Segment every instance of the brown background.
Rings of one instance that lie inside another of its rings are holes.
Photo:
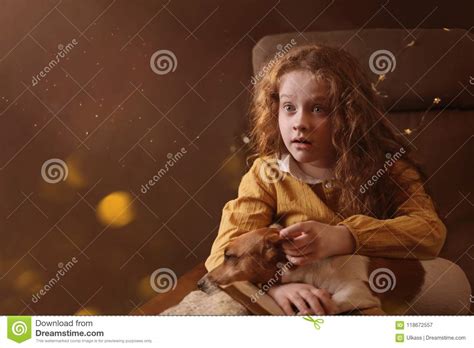
[[[344,1],[132,1],[52,1],[0,0],[0,149],[0,234],[0,313],[70,314],[78,311],[108,314],[125,314],[154,295],[149,283],[150,274],[157,268],[169,267],[179,276],[206,257],[218,226],[223,205],[235,196],[240,178],[245,171],[245,135],[249,97],[252,47],[262,36],[284,32],[370,28],[433,28],[452,27],[469,29],[472,24],[472,1],[367,1],[363,3]],[[97,220],[95,208],[102,198],[114,191],[129,191],[132,195],[135,220],[122,228],[108,228]],[[67,181],[48,185],[41,177],[41,165],[50,158],[61,158],[68,163],[70,174]],[[150,68],[150,56],[159,49],[170,49],[177,57],[177,70],[166,75],[155,75]],[[79,43],[37,86],[31,86],[31,80],[57,53],[59,44],[65,45],[75,38]],[[168,153],[177,153],[183,146],[188,152],[147,194],[140,193],[140,189],[166,162]],[[31,303],[31,296],[55,275],[60,262],[65,263],[74,256],[80,261],[37,303]]]

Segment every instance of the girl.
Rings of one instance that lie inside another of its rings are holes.
[[[436,257],[444,243],[447,230],[437,215],[433,202],[423,187],[424,176],[411,156],[411,149],[386,118],[371,83],[354,57],[341,49],[319,46],[305,46],[292,50],[273,65],[255,88],[252,111],[252,138],[256,160],[242,179],[237,198],[225,204],[219,231],[205,266],[210,271],[223,261],[225,248],[230,240],[245,232],[267,226],[275,222],[284,226],[280,233],[285,238],[283,248],[288,260],[297,265],[332,256],[355,253],[368,256],[423,259]],[[307,284],[291,283],[272,287],[268,292],[287,314],[294,314],[294,306],[300,314],[323,314],[332,312],[333,306],[330,293]]]

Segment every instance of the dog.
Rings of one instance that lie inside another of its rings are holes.
[[[329,292],[336,306],[334,312],[325,314],[337,314],[351,312],[357,310],[366,310],[371,314],[462,314],[469,310],[463,303],[468,299],[471,292],[469,283],[463,271],[456,264],[441,258],[428,260],[375,258],[357,255],[334,256],[301,266],[289,264],[281,245],[284,240],[279,233],[279,228],[269,227],[247,232],[230,241],[225,250],[224,262],[198,281],[198,288],[205,292],[215,288],[238,281],[248,281],[261,286],[263,284],[269,286],[293,282],[306,283]],[[431,313],[435,308],[437,313]]]

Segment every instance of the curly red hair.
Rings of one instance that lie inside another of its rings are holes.
[[[266,74],[256,83],[251,108],[251,144],[254,157],[278,156],[288,152],[283,142],[278,124],[279,90],[280,79],[283,75],[294,70],[307,70],[328,83],[327,100],[329,106],[333,132],[332,142],[337,154],[337,159],[334,172],[340,192],[337,204],[339,214],[345,217],[357,214],[362,214],[380,218],[388,218],[393,217],[399,205],[408,198],[406,193],[411,180],[405,180],[398,174],[409,168],[417,170],[418,180],[426,178],[419,165],[411,155],[412,147],[387,119],[383,111],[382,104],[369,79],[356,59],[344,50],[323,46],[312,45],[294,48],[268,68]],[[395,164],[400,170],[390,170],[377,181],[375,185],[362,192],[361,187],[383,167],[387,157],[403,150],[403,158]]]

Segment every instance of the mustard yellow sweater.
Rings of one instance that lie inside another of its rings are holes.
[[[316,189],[287,173],[283,173],[280,181],[265,180],[261,170],[263,159],[257,158],[247,173],[242,178],[236,199],[230,201],[224,206],[218,235],[213,244],[210,255],[205,263],[208,272],[223,262],[224,250],[229,241],[246,232],[268,226],[274,222],[275,217],[279,217],[279,223],[285,227],[298,222],[313,220],[332,225],[345,225],[354,236],[356,243],[356,253],[368,256],[423,259],[436,257],[445,242],[446,228],[437,215],[430,196],[426,194],[420,182],[416,181],[410,188],[410,197],[398,208],[395,218],[382,220],[363,215],[356,215],[343,219],[326,204],[332,200],[337,190],[320,183]],[[403,178],[413,177],[418,178],[418,174],[413,168],[403,171]]]

